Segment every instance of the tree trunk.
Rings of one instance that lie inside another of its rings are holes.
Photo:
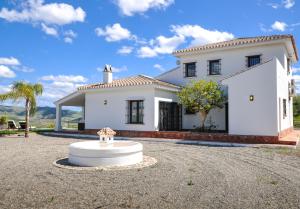
[[[25,136],[26,138],[29,137],[29,123],[30,107],[30,103],[28,99],[26,99],[25,110],[26,111],[25,120],[26,125],[25,130]]]
[[[207,113],[203,111],[204,112],[200,111],[199,112],[200,119],[201,123],[201,127],[200,125],[202,131],[206,130],[205,129],[205,122],[207,115]]]

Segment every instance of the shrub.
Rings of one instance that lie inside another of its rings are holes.
[[[0,119],[0,125],[5,125],[7,122],[7,116],[1,116]]]

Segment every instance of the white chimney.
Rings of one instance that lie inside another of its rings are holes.
[[[103,72],[103,83],[111,83],[113,80],[112,73],[112,69],[111,65],[105,65]]]

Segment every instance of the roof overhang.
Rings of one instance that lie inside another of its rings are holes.
[[[54,103],[55,105],[70,106],[84,106],[85,104],[85,93],[81,91],[76,91],[66,96],[55,102]]]
[[[259,42],[253,43],[249,43],[238,45],[233,45],[221,47],[212,48],[204,49],[197,49],[197,47],[188,48],[185,50],[178,50],[172,53],[174,56],[179,58],[183,56],[194,55],[200,54],[209,53],[217,51],[231,50],[249,47],[259,46],[277,44],[285,44],[286,47],[290,57],[291,57],[294,62],[297,62],[299,58],[294,37],[292,35],[287,37],[279,39]]]

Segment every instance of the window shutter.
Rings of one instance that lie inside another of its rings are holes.
[[[130,114],[129,116],[130,112],[130,104],[129,106],[130,101],[127,100],[126,103],[126,116],[125,114],[126,123],[130,123]]]
[[[210,75],[210,68],[209,70],[210,67],[210,63],[208,59],[207,61],[207,75]]]
[[[140,123],[143,123],[144,119],[144,101],[141,101],[140,104],[141,113],[140,118]]]

